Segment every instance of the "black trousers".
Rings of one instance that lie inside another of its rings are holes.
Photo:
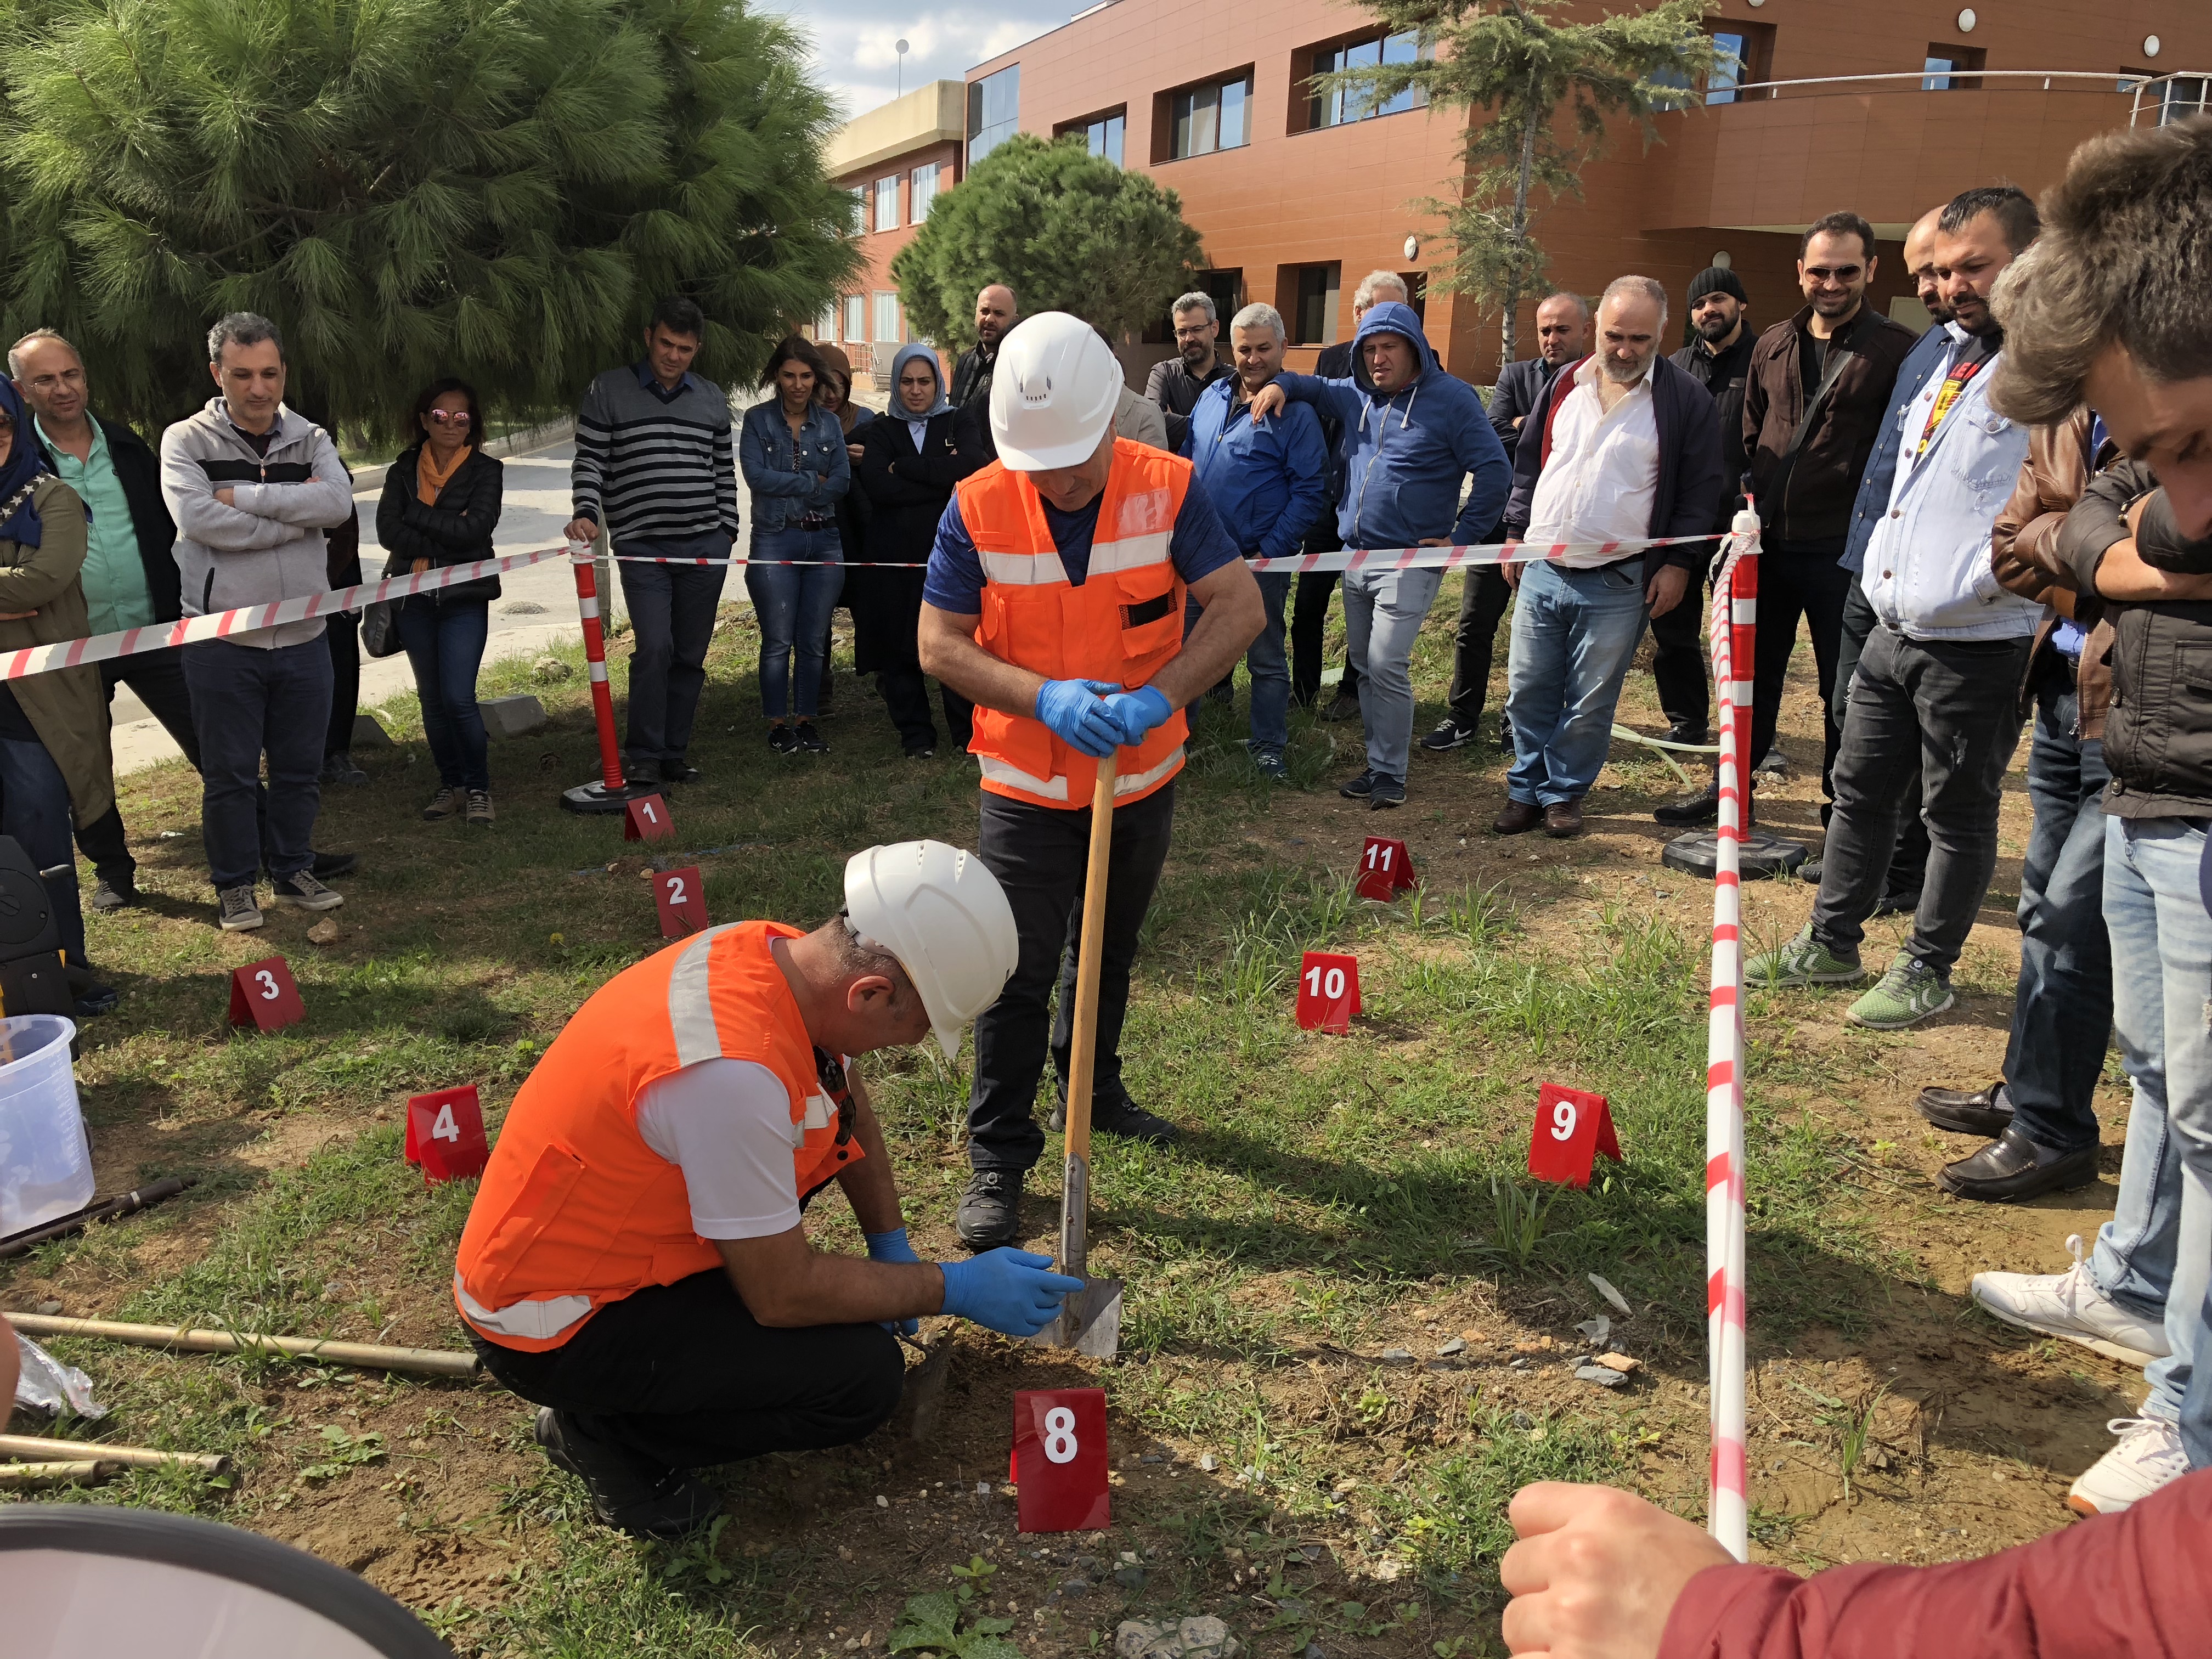
[[[111,706],[117,684],[127,684],[166,730],[197,771],[200,763],[199,744],[192,718],[191,698],[181,665],[181,647],[170,647],[124,658],[106,659],[99,665],[106,698]],[[76,844],[99,876],[122,888],[135,881],[136,860],[127,848],[125,827],[118,806],[91,823],[77,826]]]
[[[349,750],[357,709],[361,675],[358,619],[343,611],[329,618],[326,631],[333,672],[332,704],[324,745],[325,757]]]
[[[1310,707],[1317,700],[1323,668],[1323,642],[1331,594],[1340,582],[1340,573],[1300,572],[1295,586],[1295,601],[1288,631],[1291,642],[1292,700],[1299,707]],[[1347,658],[1340,690],[1344,695],[1358,696],[1358,677]]]
[[[904,1366],[897,1339],[877,1324],[775,1328],[755,1321],[723,1270],[718,1268],[633,1294],[595,1313],[568,1341],[554,1349],[526,1353],[471,1336],[487,1370],[514,1394],[565,1413],[564,1429],[663,1470],[710,1467],[781,1451],[821,1449],[859,1441],[890,1417],[900,1397]]]
[[[1493,661],[1498,626],[1511,602],[1512,590],[1498,567],[1479,567],[1465,572],[1461,605],[1455,637],[1453,676],[1448,696],[1450,714],[1455,724],[1466,729],[1477,726],[1485,709]]]
[[[918,665],[880,672],[876,677],[877,686],[903,745],[908,750],[935,747],[937,739],[926,678]],[[971,737],[974,704],[949,686],[940,683],[939,688],[950,741],[956,749],[965,750]]]
[[[1916,771],[1902,784],[1899,802],[1899,830],[1890,863],[1886,893],[1908,896],[1917,895],[1923,889],[1930,848],[1927,829],[1921,817],[1922,791],[1920,776]],[[1855,575],[1845,599],[1833,695],[1829,699],[1831,721],[1839,729],[1847,725],[1846,714],[1851,687],[1864,647],[1875,624],[1877,617]]]
[[[1650,627],[1655,646],[1651,671],[1662,712],[1672,727],[1708,731],[1711,714],[1711,669],[1700,630],[1707,614],[1710,572],[1702,554],[1681,601],[1666,613],[1650,617]],[[1765,610],[1762,592],[1760,614],[1763,623]],[[1752,760],[1762,759],[1764,751],[1758,751]]]
[[[1048,1050],[1064,1095],[1068,1071],[1074,988],[1091,822],[1089,808],[1049,809],[987,792],[982,794],[977,854],[1000,882],[1012,907],[1018,937],[1018,966],[998,1000],[976,1021],[975,1073],[969,1115],[970,1164],[976,1169],[1029,1170],[1041,1156],[1044,1134],[1034,1119],[1034,1103]],[[1115,812],[1105,915],[1093,1100],[1126,1099],[1118,1048],[1139,936],[1169,850],[1176,787],[1171,783]],[[1049,1007],[1055,979],[1060,991],[1056,1015]]]
[[[1834,798],[1832,776],[1842,732],[1832,704],[1845,596],[1857,586],[1856,577],[1825,556],[1793,553],[1784,548],[1759,560],[1754,659],[1753,714],[1748,763],[1754,766],[1773,748],[1785,678],[1802,617],[1812,640],[1821,704],[1824,736],[1822,776],[1824,823]]]
[[[685,757],[706,681],[704,665],[727,571],[727,567],[623,562],[618,570],[635,640],[629,672],[625,754],[632,760],[681,762]],[[728,537],[711,536],[623,543],[618,552],[683,557],[727,558],[731,549]]]

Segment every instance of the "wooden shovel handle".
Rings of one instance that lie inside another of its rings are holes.
[[[1091,823],[1072,1024],[1071,1052],[1066,1116],[1066,1156],[1087,1160],[1089,1153],[1105,904],[1113,823],[1118,749],[1099,761],[1091,806]]]

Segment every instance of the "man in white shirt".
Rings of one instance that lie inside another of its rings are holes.
[[[1648,615],[1662,615],[1684,599],[1692,562],[1711,555],[1704,544],[1621,551],[1613,544],[1710,532],[1724,486],[1719,422],[1714,401],[1695,379],[1660,355],[1668,315],[1665,288],[1646,276],[1621,276],[1607,289],[1597,311],[1595,354],[1556,374],[1526,420],[1542,439],[1519,446],[1504,521],[1508,535],[1532,544],[1574,544],[1576,551],[1504,568],[1516,588],[1505,721],[1516,750],[1506,805],[1492,828],[1502,836],[1542,827],[1555,838],[1582,831],[1582,802],[1607,756],[1614,708]]]

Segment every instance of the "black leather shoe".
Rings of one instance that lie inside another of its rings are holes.
[[[956,1230],[963,1243],[976,1252],[1009,1244],[1018,1236],[1024,1172],[1018,1170],[974,1170],[956,1212]]]
[[[658,1469],[625,1450],[587,1438],[568,1415],[541,1407],[534,1424],[533,1437],[554,1465],[577,1478],[585,1486],[595,1516],[604,1524],[640,1536],[665,1540],[676,1540],[708,1524],[723,1506],[714,1490],[682,1469]]]
[[[2013,1122],[2012,1108],[1999,1097],[2004,1086],[2002,1080],[1977,1093],[1930,1086],[1919,1091],[1915,1108],[1922,1117],[1937,1127],[1954,1133],[1994,1137],[2002,1135]]]
[[[673,760],[664,758],[659,763],[660,780],[664,785],[687,785],[699,782],[704,775],[700,769],[680,759]]]
[[[1817,888],[1821,883],[1822,859],[1816,857],[1806,860],[1798,867],[1798,875],[1802,881]]]
[[[1692,725],[1684,720],[1671,724],[1667,741],[1692,747],[1703,747],[1712,742],[1711,732],[1703,725]]]
[[[358,868],[360,861],[359,854],[351,853],[317,853],[313,854],[311,873],[319,880],[325,881],[349,875]]]
[[[1155,1146],[1169,1146],[1181,1133],[1176,1125],[1136,1105],[1133,1101],[1124,1097],[1116,1101],[1094,1100],[1092,1122],[1093,1132],[1139,1140]],[[1053,1132],[1064,1132],[1066,1126],[1065,1102],[1056,1103],[1047,1125]]]
[[[2094,1145],[2069,1152],[2058,1152],[2033,1142],[2016,1124],[2008,1126],[1997,1140],[1971,1157],[1943,1166],[1938,1180],[1942,1189],[1958,1197],[1981,1201],[2018,1201],[2055,1190],[2085,1186],[2096,1179],[2098,1149]]]
[[[1672,826],[1688,826],[1711,823],[1717,822],[1718,811],[1718,787],[1717,779],[1698,794],[1655,808],[1652,816],[1658,823]]]
[[[1893,915],[1911,915],[1916,914],[1921,896],[1917,890],[1908,891],[1892,890],[1886,892],[1871,914],[1871,919]]]

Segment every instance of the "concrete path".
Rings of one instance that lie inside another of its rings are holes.
[[[573,574],[566,560],[550,560],[502,575],[502,597],[492,605],[485,661],[538,655],[556,642],[581,637]],[[569,471],[574,441],[565,441],[505,461],[503,507],[494,549],[502,554],[557,545],[570,515]],[[118,687],[112,706],[114,770],[119,775],[179,757],[176,744],[127,687]],[[369,708],[415,689],[411,670],[404,653],[380,659],[363,659],[359,707]],[[363,529],[365,581],[380,574],[385,556],[375,545],[374,514],[381,488],[356,494]],[[732,579],[725,587],[725,603],[744,603],[744,584]],[[750,501],[740,477],[738,489],[741,522],[750,526]],[[613,617],[625,614],[617,580],[611,599]]]

